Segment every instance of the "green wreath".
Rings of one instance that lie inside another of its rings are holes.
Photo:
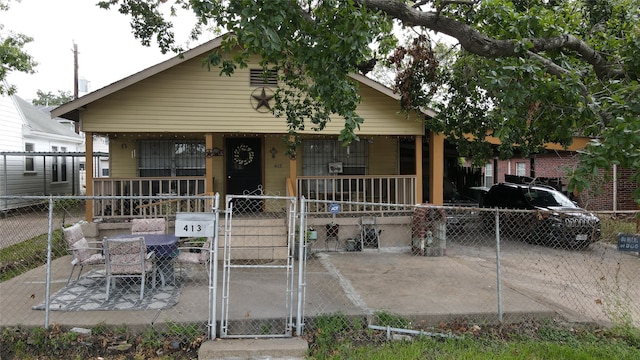
[[[245,166],[249,164],[253,161],[255,155],[253,150],[248,146],[243,143],[234,149],[233,156],[233,161],[238,164]]]

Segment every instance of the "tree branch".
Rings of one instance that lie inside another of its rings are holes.
[[[580,92],[584,99],[586,104],[592,105],[594,109],[598,109],[597,114],[601,120],[600,124],[603,128],[609,121],[609,114],[603,111],[601,107],[598,103],[594,101],[589,90],[583,82],[577,81],[576,82],[580,89]],[[560,77],[567,77],[571,75],[569,71],[556,64],[550,60],[536,53],[530,51],[526,53],[529,57],[534,58],[543,64],[546,68],[548,73]]]
[[[389,16],[399,20],[406,26],[420,26],[456,38],[463,48],[470,53],[488,58],[511,57],[521,57],[521,53],[517,51],[518,45],[523,42],[531,42],[533,46],[530,51],[536,53],[543,51],[559,50],[564,49],[575,51],[583,60],[591,65],[597,77],[602,80],[607,79],[618,79],[629,75],[621,67],[608,62],[596,51],[585,42],[570,34],[541,38],[530,38],[519,40],[512,39],[500,40],[487,36],[469,25],[450,18],[441,16],[436,12],[416,9],[400,1],[394,0],[356,0],[361,4],[384,12]]]

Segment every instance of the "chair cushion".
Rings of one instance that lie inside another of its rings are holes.
[[[185,249],[181,250],[178,255],[177,261],[186,263],[203,264],[209,262],[209,252],[210,242],[208,239],[199,250],[199,252],[191,252]]]
[[[88,241],[83,237],[70,246],[77,260],[81,263],[88,259],[92,256],[92,252],[89,248]]]
[[[177,259],[178,262],[189,263],[197,264],[201,262],[200,261],[201,253],[194,253],[187,251],[181,251],[178,256]]]
[[[68,245],[71,246],[75,244],[78,241],[85,238],[80,224],[76,224],[70,227],[64,228],[63,229],[63,233]]]
[[[132,219],[132,225],[131,230],[132,234],[164,234],[166,229],[165,228],[165,218],[152,218],[150,219]]]
[[[133,254],[126,254],[122,255],[111,256],[113,261],[110,265],[110,274],[142,274],[143,271],[139,255]],[[149,260],[144,260],[145,267],[144,272],[150,272],[153,266],[153,261]]]
[[[82,262],[84,265],[101,264],[105,262],[105,258],[102,254],[96,253],[94,253],[87,259]]]
[[[143,237],[114,240],[107,240],[107,251],[109,255],[108,272],[111,274],[140,274],[149,271],[153,268],[153,260],[148,259]]]

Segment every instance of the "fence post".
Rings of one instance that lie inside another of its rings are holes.
[[[209,338],[215,340],[217,333],[216,327],[217,321],[217,293],[218,271],[218,257],[219,235],[219,200],[220,198],[219,193],[215,193],[211,210],[215,214],[214,221],[214,235],[213,240],[210,245],[212,248],[209,253],[209,264],[210,264],[208,277],[209,279],[209,300],[210,316],[209,325],[210,329]]]
[[[502,299],[501,276],[501,271],[500,260],[501,256],[500,247],[500,232],[499,211],[500,210],[496,209],[495,216],[496,250],[496,265],[497,285],[498,317],[498,321],[502,324],[503,318]]]
[[[50,305],[50,295],[51,277],[52,255],[52,244],[53,222],[53,217],[54,203],[53,196],[49,196],[48,224],[47,247],[47,256],[46,277],[45,284],[46,282],[45,293],[45,313],[44,326],[47,330],[49,325]]]
[[[298,288],[296,320],[296,335],[301,337],[303,329],[303,317],[304,315],[303,310],[305,287],[305,279],[303,271],[304,271],[306,260],[306,248],[307,244],[305,243],[306,229],[306,200],[304,196],[301,196],[300,205],[300,219],[299,224],[298,239],[300,246],[298,246]]]

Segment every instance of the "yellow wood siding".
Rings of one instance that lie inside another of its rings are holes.
[[[82,114],[82,131],[101,133],[130,132],[161,132],[174,133],[197,132],[246,133],[287,133],[285,119],[275,117],[270,113],[262,113],[253,109],[251,102],[251,93],[256,88],[249,85],[249,69],[239,69],[231,77],[219,76],[217,68],[210,72],[201,66],[201,59],[198,57],[161,72],[112,94],[88,104]],[[358,134],[418,135],[423,133],[422,125],[414,119],[406,119],[404,114],[399,114],[399,104],[396,100],[370,87],[360,84],[363,101],[358,108],[359,114],[366,120]],[[322,134],[338,134],[342,127],[342,120],[334,119]]]
[[[213,192],[224,193],[225,187],[225,173],[224,169],[225,163],[225,156],[213,156],[213,167],[214,187]],[[213,134],[213,148],[223,149],[225,148],[224,139],[222,134]]]
[[[289,158],[285,155],[286,149],[281,135],[266,136],[264,143],[264,167],[265,171],[264,188],[266,194],[286,196],[286,184],[285,180],[289,174]],[[271,149],[275,149],[275,153],[273,156]]]
[[[138,167],[136,155],[136,142],[131,138],[127,139],[117,138],[111,138],[109,142],[110,166],[110,177],[138,177],[137,169]]]
[[[373,142],[368,144],[368,175],[381,175],[398,174],[398,139],[396,138],[379,136],[371,138]]]
[[[360,84],[359,88],[362,100],[357,109],[358,114],[364,119],[364,122],[359,130],[355,131],[359,136],[372,135],[420,135],[424,134],[423,125],[414,114],[409,116],[400,112],[400,106],[398,101],[364,84]],[[332,118],[332,120],[320,134],[338,134],[343,127],[343,121],[339,118]],[[310,133],[313,131],[308,130],[303,133]]]

